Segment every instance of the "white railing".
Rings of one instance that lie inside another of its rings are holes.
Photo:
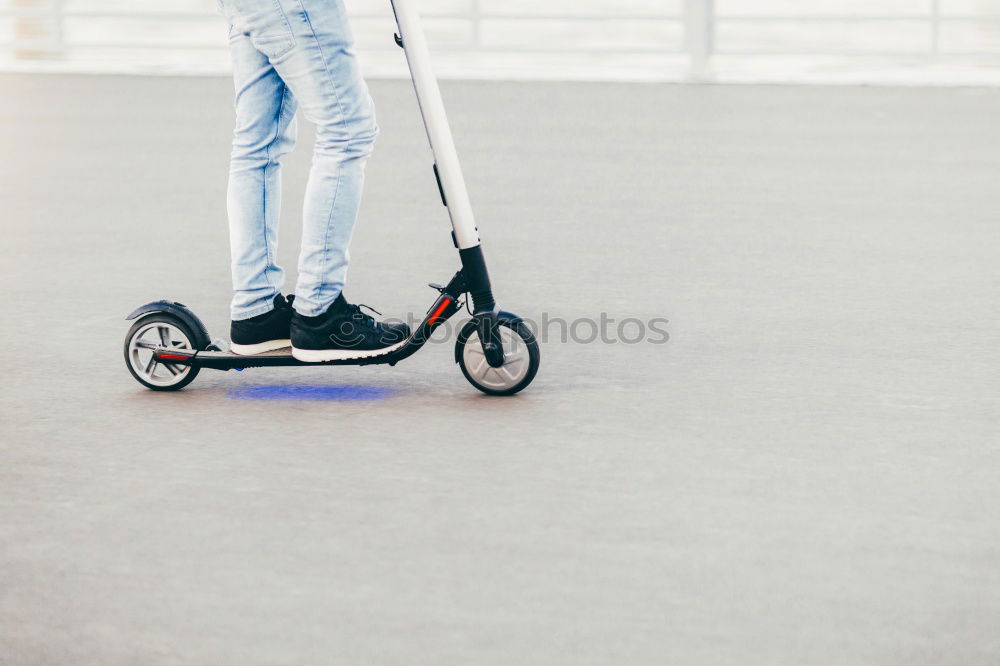
[[[755,61],[778,57],[842,58],[905,58],[912,61],[936,62],[963,60],[1000,68],[1000,0],[815,0],[811,4],[784,0],[427,0],[420,2],[429,33],[443,59],[474,75],[477,71],[529,73],[554,67],[574,69],[585,79],[588,70],[601,79],[604,72],[641,70],[653,78],[659,68],[666,78],[709,79],[720,62],[738,62],[750,69]],[[202,65],[208,69],[226,67],[225,44],[214,0],[173,0],[168,4],[151,0],[0,0],[0,65],[15,63],[129,66],[135,69]],[[392,22],[388,0],[347,0],[363,58],[388,71],[400,61],[391,40]],[[830,5],[852,9],[839,14],[823,10]],[[876,14],[880,6],[895,10]]]

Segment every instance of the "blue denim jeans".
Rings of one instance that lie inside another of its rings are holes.
[[[348,248],[358,213],[364,181],[364,168],[378,132],[372,101],[359,69],[343,0],[219,0],[220,9],[228,21],[235,87],[235,125],[227,199],[231,245],[234,296],[231,309],[234,321],[269,312],[284,283],[284,271],[275,263],[281,196],[280,159],[295,146],[297,109],[317,127],[314,155],[305,195],[303,227],[294,308],[302,315],[315,316],[324,312],[343,290],[349,261]]]

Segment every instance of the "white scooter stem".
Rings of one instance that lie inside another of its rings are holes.
[[[462,250],[478,246],[480,242],[471,205],[438,83],[430,63],[430,55],[418,12],[413,5],[413,0],[390,0],[395,16],[423,121],[435,160],[440,181],[458,247]]]

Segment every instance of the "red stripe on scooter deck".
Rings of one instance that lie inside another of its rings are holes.
[[[187,361],[191,360],[194,356],[171,354],[157,354],[156,356],[157,360],[166,361]]]

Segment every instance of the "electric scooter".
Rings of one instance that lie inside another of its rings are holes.
[[[536,375],[540,361],[539,345],[527,325],[516,315],[499,310],[495,302],[477,228],[437,80],[433,74],[427,44],[418,13],[411,5],[412,0],[390,0],[399,30],[394,39],[405,52],[419,107],[435,161],[433,170],[441,197],[451,219],[453,243],[457,249],[462,266],[446,285],[430,284],[439,294],[420,323],[401,347],[380,355],[335,360],[322,363],[306,363],[293,358],[290,347],[247,357],[226,352],[224,340],[212,341],[202,321],[182,303],[162,300],[145,304],[128,315],[126,320],[135,320],[125,337],[124,354],[127,367],[138,383],[157,391],[179,390],[192,382],[202,368],[222,370],[283,366],[395,364],[419,351],[437,328],[471,301],[473,317],[459,330],[453,355],[466,379],[479,390],[490,395],[513,395],[528,386]]]

